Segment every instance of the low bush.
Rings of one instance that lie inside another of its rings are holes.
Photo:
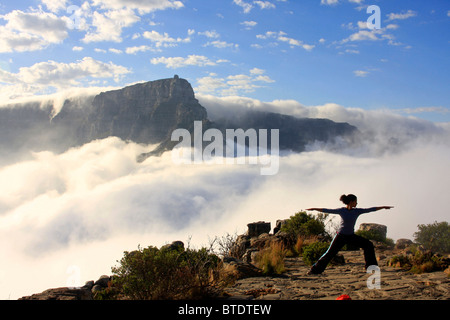
[[[311,265],[315,263],[327,250],[329,246],[329,243],[325,242],[315,242],[303,248],[303,252],[302,254],[303,260],[306,264]]]
[[[285,232],[292,236],[295,240],[300,236],[318,236],[329,237],[329,236],[325,229],[325,222],[327,215],[325,214],[311,215],[304,212],[299,212],[292,216],[291,216],[281,228],[281,231]]]
[[[434,254],[430,251],[422,252],[418,249],[415,253],[408,255],[398,255],[391,258],[389,262],[389,266],[398,267],[411,272],[416,273],[420,273],[438,271],[442,271],[449,267],[450,263],[450,259],[446,258],[439,254]]]
[[[159,249],[150,245],[148,248],[143,248],[130,252],[125,252],[117,267],[112,267],[113,277],[113,284],[114,290],[109,291],[115,293],[116,297],[120,296],[125,299],[144,300],[152,300],[163,299],[167,300],[178,299],[190,299],[201,298],[210,295],[214,290],[214,273],[218,272],[218,268],[220,260],[216,255],[210,253],[207,249],[203,248],[199,250],[187,249],[186,250],[182,247],[174,248],[163,248]]]
[[[415,241],[420,244],[425,248],[434,252],[450,253],[450,226],[448,222],[438,222],[436,221],[432,224],[425,225],[423,224],[418,225],[418,231],[414,233]]]

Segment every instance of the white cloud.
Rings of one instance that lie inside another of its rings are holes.
[[[369,111],[357,108],[346,108],[333,102],[317,106],[306,106],[294,100],[277,100],[270,102],[265,102],[255,99],[233,96],[217,97],[209,95],[199,94],[198,98],[200,102],[208,111],[208,117],[213,120],[229,115],[238,116],[240,112],[250,110],[280,113],[302,118],[324,118],[339,122],[346,122],[357,127],[362,134],[363,138],[362,144],[358,146],[357,150],[349,151],[354,156],[356,151],[359,155],[370,156],[379,156],[389,153],[397,153],[412,147],[417,143],[421,144],[434,143],[438,141],[450,147],[450,143],[446,139],[450,133],[449,129],[442,128],[438,125],[428,121],[414,118],[406,118],[390,110],[377,110]],[[354,148],[354,145],[342,145],[340,152]]]
[[[25,13],[19,10],[15,10],[0,17],[8,22],[5,26],[0,26],[0,52],[18,52],[42,50],[49,45],[60,43],[68,37],[67,28],[68,19],[64,17],[57,17],[54,13],[38,12]]]
[[[260,7],[262,9],[274,9],[277,7],[274,4],[268,1],[253,1],[253,3],[254,3]]]
[[[339,4],[339,0],[321,0],[321,4],[324,5],[335,5]],[[365,1],[363,0],[348,0],[348,2],[352,3],[361,4]],[[360,7],[356,8],[359,10],[360,10]]]
[[[113,79],[117,82],[126,74],[130,72],[126,67],[116,65],[111,62],[107,63],[96,60],[90,57],[86,57],[81,60],[70,63],[63,63],[51,61],[37,63],[29,67],[22,67],[17,74],[1,70],[0,75],[0,82],[8,84],[3,87],[0,93],[0,101],[6,101],[13,98],[22,97],[47,91],[51,87],[59,89],[68,88],[74,86],[79,86],[83,83],[81,82],[91,78],[102,79]]]
[[[301,47],[306,50],[308,51],[312,50],[315,46],[313,45],[305,44],[301,41],[287,36],[287,35],[288,34],[283,31],[273,32],[275,31],[268,31],[264,34],[260,34],[256,35],[256,38],[265,40],[268,39],[274,39],[279,42],[283,42],[288,44],[292,48],[297,47]]]
[[[400,27],[396,24],[388,24],[386,27],[386,29],[389,29],[394,30],[399,28]]]
[[[230,43],[223,41],[216,40],[214,41],[210,41],[203,45],[205,47],[210,46],[218,48],[233,48],[237,49],[239,46],[238,44]]]
[[[377,36],[382,33],[380,32],[376,32],[376,30],[371,31],[365,30],[361,30],[355,33],[354,33],[344,40],[344,42],[351,41],[367,41],[367,40],[371,41],[375,41],[382,40]]]
[[[77,52],[85,50],[84,49],[84,48],[80,46],[75,46],[71,49],[74,51],[78,51]]]
[[[189,36],[185,38],[174,38],[170,37],[167,33],[160,34],[159,32],[153,30],[151,31],[146,31],[143,33],[143,37],[149,40],[154,44],[156,48],[165,47],[172,47],[176,46],[180,43],[188,43],[192,40]],[[188,31],[188,35],[192,33]]]
[[[358,31],[352,34],[348,37],[339,42],[343,44],[350,42],[363,41],[384,41],[386,40],[389,45],[404,45],[401,43],[396,41],[394,35],[386,32],[389,31],[396,30],[399,26],[395,24],[388,24],[386,27],[378,29],[368,30],[367,23],[363,21],[357,21],[357,27]],[[352,30],[357,29],[353,25],[353,23],[349,23],[347,24],[343,24],[342,27]]]
[[[140,45],[142,46],[127,47],[125,51],[126,51],[127,54],[135,54],[139,52],[154,51],[161,51],[156,49],[150,46],[144,45]]]
[[[152,58],[151,61],[152,64],[164,64],[168,68],[172,68],[174,69],[189,66],[197,66],[201,67],[206,66],[215,66],[218,62],[211,61],[210,59],[205,56],[195,55],[189,55],[186,58],[182,57],[166,57]]]
[[[224,41],[219,40],[215,40],[213,41],[209,41],[202,46],[206,47],[210,46],[218,48],[234,48],[236,49],[240,46],[237,44],[231,43]],[[198,34],[206,37],[212,39],[218,39],[220,38],[220,34],[215,30],[209,30],[202,32],[198,32]]]
[[[254,21],[243,21],[245,22],[241,22],[240,24],[245,26],[247,30],[249,30],[256,26],[258,23]]]
[[[100,6],[101,8],[108,9],[120,10],[125,8],[133,10],[138,10],[142,14],[151,12],[159,10],[174,9],[179,9],[185,7],[181,1],[167,0],[104,0],[92,0],[92,4],[95,6]]]
[[[249,74],[242,74],[230,75],[224,78],[211,73],[208,77],[197,78],[197,85],[194,90],[200,94],[216,94],[222,96],[234,96],[240,94],[252,92],[259,88],[263,87],[263,84],[276,82],[268,76],[264,74],[265,70],[257,68],[254,68],[250,70]]]
[[[427,107],[407,108],[394,110],[402,113],[411,114],[432,113],[443,114],[448,114],[450,113],[450,109],[442,106],[432,106],[431,107]]]
[[[369,29],[367,23],[367,21],[358,21],[357,24],[358,28],[361,29]]]
[[[67,29],[67,24],[66,20],[51,13],[37,12],[26,13],[19,10],[15,10],[1,17],[9,22],[4,26],[9,29],[30,34],[36,35],[43,39],[45,38],[49,43],[60,43],[68,36]]]
[[[206,36],[208,38],[220,38],[220,34],[218,34],[216,30],[208,30],[210,31],[198,32],[199,36],[200,35]]]
[[[258,68],[254,68],[250,70],[250,74],[257,75],[261,75],[265,73],[265,70]]]
[[[339,0],[321,0],[321,4],[326,5],[334,5],[339,3]]]
[[[117,54],[122,54],[123,52],[122,50],[114,48],[111,48],[107,51]]]
[[[258,0],[251,2],[253,3],[246,2],[242,0],[233,0],[233,3],[239,6],[243,9],[243,13],[249,13],[254,7],[254,5],[257,5],[261,10],[268,9],[274,9],[277,7],[272,2],[268,1],[262,1]]]
[[[312,45],[304,44],[303,43],[302,48],[308,51],[310,51],[315,48],[315,45]]]
[[[61,10],[66,10],[68,6],[67,3],[69,1],[65,0],[41,0],[41,1],[48,9],[49,10],[55,13],[56,13]]]
[[[82,41],[86,43],[106,41],[122,42],[122,29],[130,26],[141,20],[130,8],[125,9],[111,10],[100,14],[98,11],[94,11],[92,17],[92,27],[88,31]]]
[[[233,3],[241,7],[242,7],[244,13],[249,13],[252,9],[253,7],[254,6],[249,3],[245,2],[242,0],[233,0]]]
[[[355,54],[359,54],[360,52],[359,50],[351,49],[347,49],[346,48],[345,53]]]
[[[391,13],[387,14],[388,20],[388,21],[397,20],[404,20],[412,17],[416,17],[418,13],[412,10],[408,10],[407,12],[403,13]]]
[[[367,71],[360,70],[357,70],[353,71],[354,75],[358,77],[365,77],[370,73]]]

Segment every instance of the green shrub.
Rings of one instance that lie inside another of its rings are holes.
[[[355,232],[355,234],[370,240],[372,240],[380,242],[384,242],[386,241],[386,237],[380,232],[375,231],[377,230],[359,230]]]
[[[152,246],[143,249],[138,246],[138,250],[130,252],[124,252],[124,257],[119,261],[119,266],[111,268],[114,275],[113,284],[119,293],[129,299],[141,300],[162,299],[188,299],[203,295],[207,295],[213,286],[211,274],[217,267],[220,261],[218,257],[208,252],[205,248],[199,250],[185,249],[181,247],[175,248],[165,248],[159,249]]]
[[[418,225],[419,232],[414,233],[415,241],[420,244],[425,248],[434,252],[450,253],[450,227],[448,222],[441,222],[439,223],[436,221],[432,224],[425,225],[423,224]]]
[[[327,215],[323,214],[319,214],[316,216],[307,214],[306,212],[298,212],[287,220],[285,224],[280,230],[291,235],[295,239],[297,239],[299,235],[304,236],[312,236],[316,235],[325,236],[329,236],[325,230],[325,220]]]
[[[303,255],[302,253],[303,260],[306,264],[311,265],[315,263],[327,250],[329,246],[329,243],[325,242],[315,242],[303,248]]]

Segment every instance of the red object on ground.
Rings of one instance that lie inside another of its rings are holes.
[[[352,300],[348,295],[344,294],[344,295],[339,296],[336,300]]]

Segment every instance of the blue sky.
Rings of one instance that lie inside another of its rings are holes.
[[[0,1],[0,98],[2,102],[20,97],[46,94],[74,87],[116,87],[138,82],[170,77],[176,74],[190,81],[198,95],[228,96],[235,95],[266,101],[293,99],[307,106],[313,106],[334,103],[347,107],[369,109],[391,109],[401,114],[442,122],[450,122],[449,66],[450,46],[450,2],[441,0],[408,0],[388,1],[366,0],[274,0],[264,1],[242,0],[84,0],[35,0],[18,2]],[[380,8],[380,29],[368,29],[367,20],[372,14],[365,11],[370,4]]]

